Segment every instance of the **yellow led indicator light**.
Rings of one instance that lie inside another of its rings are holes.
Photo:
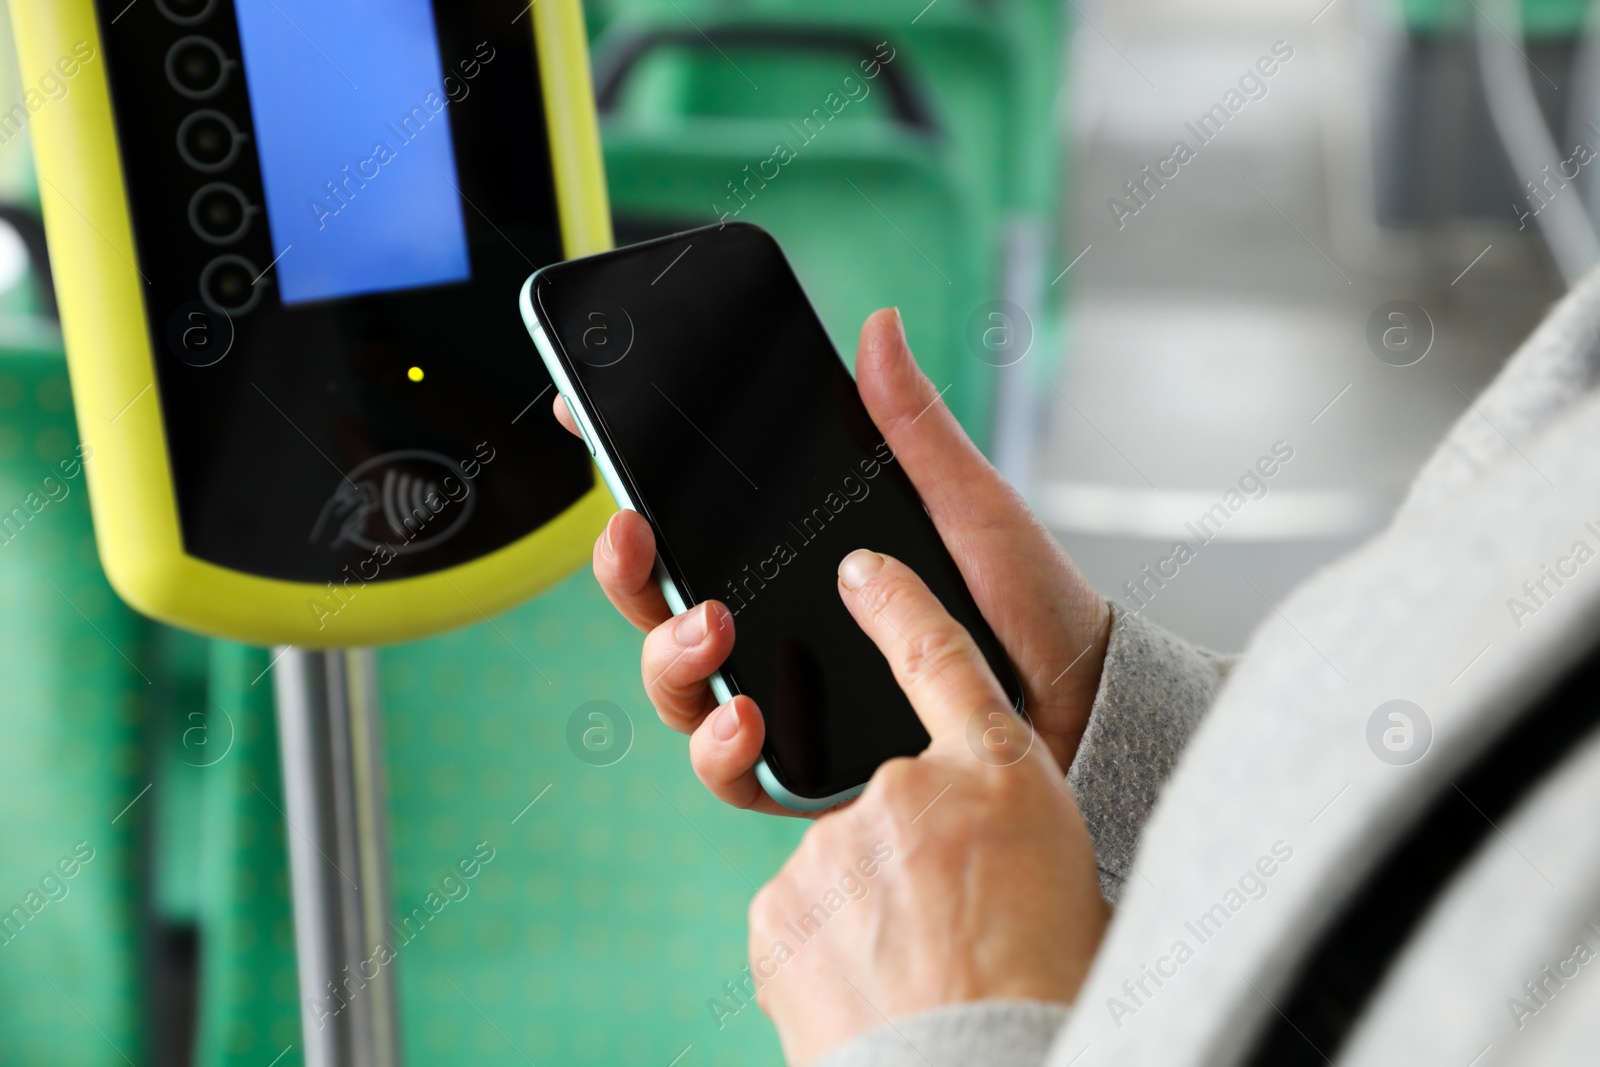
[[[407,372],[408,379],[413,382],[421,382],[424,377],[424,371],[419,366],[411,366]]]

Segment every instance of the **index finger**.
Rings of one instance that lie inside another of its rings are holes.
[[[978,709],[996,704],[1009,708],[1010,702],[969,633],[946,610],[913,570],[893,557],[862,549],[848,554],[840,564],[838,578],[841,597],[852,616],[885,656],[896,679],[935,744],[963,737],[970,717]]]

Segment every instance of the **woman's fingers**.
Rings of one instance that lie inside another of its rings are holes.
[[[691,733],[717,704],[708,684],[708,677],[720,667],[732,648],[735,634],[732,616],[720,602],[707,601],[681,615],[667,620],[650,631],[645,640],[641,661],[641,669],[647,695],[664,723],[678,732]]]
[[[636,512],[623,510],[613,514],[596,542],[593,552],[593,569],[597,580],[610,601],[625,618],[639,629],[648,631],[670,618],[672,613],[654,577],[655,553],[654,535],[647,520]]]
[[[564,397],[558,392],[552,403],[552,409],[557,420],[569,433],[581,438],[581,433],[574,418],[565,403]]]
[[[935,745],[963,738],[974,715],[1009,706],[1005,694],[967,630],[959,624],[911,569],[892,557],[860,548],[842,559],[838,575],[839,593],[855,621],[880,650]]]
[[[707,602],[657,628],[647,637],[643,659],[647,692],[662,721],[677,731],[691,734],[689,749],[692,768],[710,793],[728,805],[775,815],[798,815],[767,797],[754,772],[765,737],[764,719],[753,699],[743,694],[718,707],[706,679],[720,665],[733,645],[732,616],[718,602]],[[676,629],[681,623],[685,632],[680,635]]]
[[[691,763],[697,776],[712,795],[731,806],[771,814],[796,815],[767,796],[755,775],[754,766],[760,758],[764,735],[764,720],[755,702],[749,696],[739,695],[706,716],[691,737],[689,746]]]
[[[771,814],[793,814],[766,796],[754,774],[764,738],[764,723],[755,702],[741,695],[719,709],[707,679],[722,665],[733,646],[736,631],[731,613],[718,601],[705,602],[674,618],[653,578],[654,542],[648,523],[635,512],[622,511],[613,516],[596,546],[594,568],[603,590],[622,614],[647,633],[641,657],[641,672],[648,697],[664,724],[679,732],[691,734],[690,755],[696,774],[715,797],[731,805]]]
[[[886,309],[871,314],[861,331],[856,370],[862,401],[922,499],[981,610],[1010,655],[1021,677],[1035,724],[1062,765],[1070,764],[1098,687],[1110,622],[1109,608],[1018,493],[999,474],[968,437],[940,396],[939,388],[916,366],[897,311]]]
[[[863,325],[858,342],[857,381],[862,400],[948,542],[952,532],[989,529],[1034,528],[1037,524],[1022,497],[996,470],[969,437],[942,398],[939,388],[922,372],[908,346],[898,309],[875,310]]]
[[[613,515],[593,548],[593,570],[603,590],[619,612],[638,628],[647,631],[672,615],[654,577],[655,551],[654,535],[647,520],[636,512],[623,510]],[[558,394],[553,402],[554,415],[563,427],[576,436],[582,436],[563,398]]]

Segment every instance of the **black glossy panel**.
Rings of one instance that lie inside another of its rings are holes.
[[[274,286],[274,259],[315,251],[272,247],[232,0],[170,0],[138,4],[101,0],[99,14],[157,369],[155,397],[164,417],[185,551],[215,564],[261,576],[321,583],[359,573],[368,580],[402,578],[464,563],[518,540],[559,514],[593,486],[589,456],[548,415],[550,382],[520,322],[515,299],[523,277],[562,255],[530,20],[511,22],[492,0],[437,0],[433,9],[447,85],[417,87],[447,98],[471,263],[470,282],[284,307]],[[212,45],[230,66],[215,89],[207,78]],[[209,43],[173,53],[178,42],[197,37]],[[249,205],[248,217],[237,217],[236,195]],[[307,203],[327,190],[306,189]]]

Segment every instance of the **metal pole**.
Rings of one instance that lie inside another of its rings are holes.
[[[274,673],[306,1067],[397,1067],[400,1063],[393,974],[386,795],[374,658],[370,650],[326,651],[280,648]]]
[[[1043,221],[1027,215],[1011,219],[1003,232],[1001,289],[1004,299],[1020,308],[1028,321],[1010,324],[1012,344],[1020,343],[1014,331],[1025,330],[1029,346],[1041,350],[1028,359],[1029,352],[1016,354],[994,370],[993,421],[991,432],[991,453],[996,470],[1025,498],[1032,501],[1032,457],[1042,405],[1039,391],[1049,394],[1049,385],[1036,370],[1036,363],[1053,355],[1042,351],[1038,331],[1046,315],[1045,301],[1050,298],[1042,276],[1047,266]]]

